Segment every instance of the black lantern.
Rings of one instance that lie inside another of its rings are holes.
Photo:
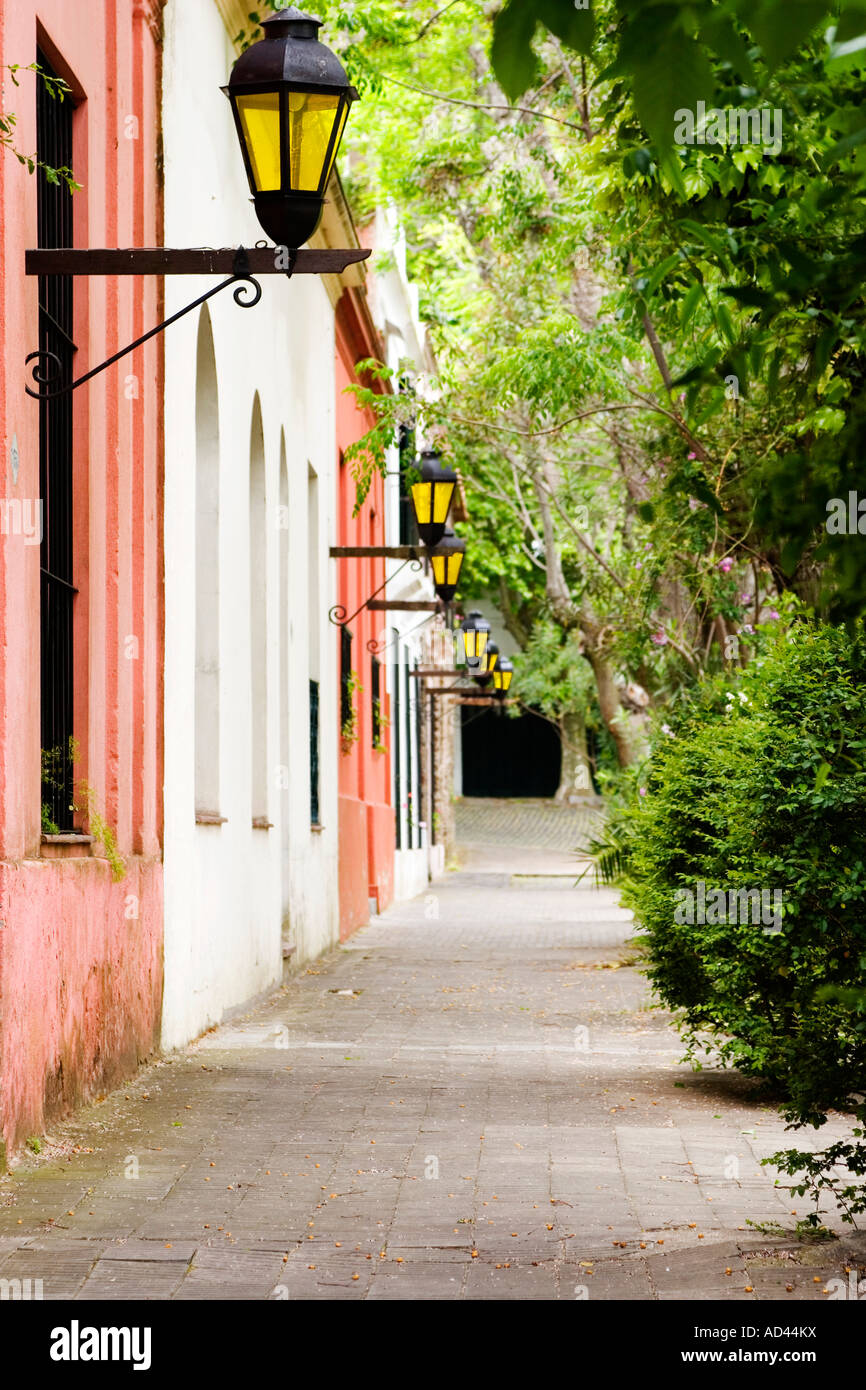
[[[438,546],[445,533],[447,518],[457,480],[456,473],[442,464],[440,455],[436,450],[427,448],[421,452],[420,459],[421,480],[413,484],[411,491],[419,535],[428,547]]]
[[[462,625],[466,661],[471,671],[480,673],[486,670],[486,647],[490,632],[490,625],[483,617],[480,611],[474,609],[467,616]]]
[[[491,679],[494,675],[499,658],[499,648],[495,643],[488,641],[484,651],[478,660],[477,665],[471,670],[472,678],[480,687],[485,688],[490,684]]]
[[[230,100],[258,220],[274,243],[295,249],[312,236],[321,218],[325,193],[351,103],[358,97],[337,57],[316,38],[321,21],[293,7],[275,13],[261,23],[265,37],[246,50],[235,63],[225,92]]]
[[[513,663],[507,658],[499,657],[493,672],[493,684],[494,692],[502,699],[510,686],[513,674]]]
[[[452,528],[446,526],[443,538],[430,554],[435,590],[438,596],[446,603],[450,603],[454,597],[465,552],[465,541],[456,536]]]

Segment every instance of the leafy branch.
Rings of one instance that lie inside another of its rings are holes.
[[[11,111],[2,111],[0,115],[0,147],[5,148],[32,174],[40,170],[48,183],[56,185],[65,183],[70,192],[80,191],[82,185],[76,182],[71,168],[65,166],[57,168],[39,159],[38,154],[25,154],[16,146],[17,115]],[[28,65],[14,64],[3,65],[3,71],[8,72],[14,85],[20,86],[18,74],[22,72],[33,72],[44,85],[49,96],[54,100],[64,101],[72,95],[71,88],[63,79],[47,73],[37,62]]]

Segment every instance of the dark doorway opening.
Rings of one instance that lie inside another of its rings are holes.
[[[532,798],[553,797],[558,789],[561,763],[561,746],[557,731],[547,720],[527,712],[514,718],[492,709],[462,706],[462,787],[464,796]]]

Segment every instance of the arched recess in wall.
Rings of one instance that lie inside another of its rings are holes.
[[[283,848],[288,848],[289,800],[288,785],[289,749],[289,658],[290,646],[289,615],[289,590],[288,469],[285,432],[281,429],[279,465],[279,508],[277,521],[279,544],[279,715],[280,765],[279,786],[281,790],[281,831]]]
[[[208,309],[205,305],[200,313],[197,343],[195,422],[196,427],[195,490],[196,597],[195,628],[195,807],[197,818],[218,818],[220,809],[220,598],[219,570],[220,470],[218,391],[212,328]]]
[[[264,438],[260,400],[257,392],[253,404],[250,441],[249,506],[250,672],[251,702],[251,805],[253,824],[264,828],[268,823],[267,718],[267,542]]]

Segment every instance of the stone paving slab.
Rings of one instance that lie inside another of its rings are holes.
[[[803,1212],[760,1160],[791,1141],[777,1115],[748,1081],[731,1073],[690,1072],[666,1014],[653,1008],[634,962],[633,923],[609,890],[513,883],[539,850],[510,853],[510,872],[452,872],[411,903],[399,905],[291,981],[267,1003],[143,1071],[129,1084],[54,1131],[40,1156],[28,1155],[0,1184],[0,1279],[42,1278],[52,1299],[451,1299],[820,1300],[827,1280],[866,1263],[857,1239],[814,1248],[797,1242],[792,1228]],[[845,1119],[837,1116],[813,1142],[848,1133]]]

